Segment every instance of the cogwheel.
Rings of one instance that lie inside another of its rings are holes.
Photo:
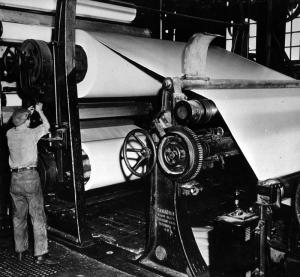
[[[199,173],[201,169],[203,160],[203,149],[201,144],[197,136],[193,131],[186,127],[176,126],[165,129],[166,135],[163,137],[158,146],[158,158],[159,164],[162,170],[169,178],[179,182],[186,182],[191,180],[195,178]]]

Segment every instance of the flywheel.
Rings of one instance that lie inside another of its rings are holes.
[[[158,162],[160,166],[162,171],[171,179],[180,182],[186,182],[191,180],[195,178],[199,173],[201,169],[203,160],[203,149],[199,140],[196,134],[190,129],[185,127],[176,126],[165,129],[166,134],[161,140],[158,146]]]
[[[19,62],[20,67],[19,78],[19,83],[22,93],[22,98],[29,99],[42,98],[46,96],[44,94],[48,93],[49,87],[53,80],[53,60],[51,52],[49,47],[46,42],[38,40],[28,39],[23,42],[20,49]]]

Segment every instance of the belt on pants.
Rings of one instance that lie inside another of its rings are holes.
[[[30,167],[27,167],[13,168],[12,167],[11,172],[21,172],[30,170],[34,170],[37,168],[33,166]]]

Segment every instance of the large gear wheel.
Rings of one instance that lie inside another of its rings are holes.
[[[51,52],[49,47],[46,42],[38,40],[28,39],[23,42],[20,48],[19,63],[20,67],[19,78],[19,84],[22,91],[22,96],[28,99],[33,99],[42,97],[46,96],[42,94],[47,93],[49,85],[53,80],[53,61]]]
[[[166,134],[159,143],[158,148],[158,161],[161,168],[164,173],[171,179],[180,182],[186,182],[191,180],[195,178],[199,173],[201,169],[203,160],[203,149],[199,140],[196,134],[190,129],[185,127],[176,126],[165,129]]]

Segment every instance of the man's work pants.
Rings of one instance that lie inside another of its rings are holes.
[[[44,203],[39,174],[36,169],[19,172],[12,172],[10,192],[12,198],[13,218],[15,249],[16,252],[22,252],[28,249],[28,238],[27,217],[29,213],[33,227],[34,241],[34,255],[37,256],[42,255],[48,252],[48,245],[46,225],[46,217],[44,209]]]

